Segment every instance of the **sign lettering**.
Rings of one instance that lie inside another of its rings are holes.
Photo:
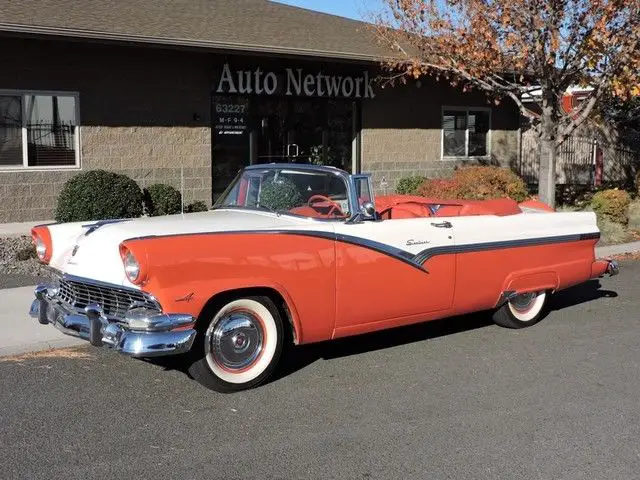
[[[375,98],[375,94],[370,76],[367,71],[363,71],[361,76],[337,75],[327,75],[320,72],[315,74],[307,73],[301,68],[286,68],[282,75],[278,75],[274,72],[265,72],[258,67],[254,71],[242,70],[232,71],[229,65],[225,63],[217,84],[216,93],[221,94],[242,94],[273,95],[277,93],[281,93],[286,96],[363,98]]]

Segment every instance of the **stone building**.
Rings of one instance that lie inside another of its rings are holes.
[[[364,23],[262,0],[134,0],[105,2],[101,0],[0,0],[0,222],[52,219],[58,194],[64,182],[80,171],[98,168],[125,173],[144,187],[157,182],[183,187],[185,201],[203,200],[211,205],[243,165],[268,162],[309,162],[331,164],[353,172],[372,172],[378,192],[392,192],[399,177],[418,174],[436,176],[449,174],[457,164],[481,162],[514,166],[519,156],[519,114],[514,104],[490,105],[482,94],[465,93],[429,78],[394,87],[380,83],[380,57],[386,53],[371,37]]]

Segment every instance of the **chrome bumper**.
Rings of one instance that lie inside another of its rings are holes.
[[[613,260],[609,260],[608,263],[606,272],[609,276],[613,276],[618,274],[619,272],[619,265],[617,261]]]
[[[89,341],[93,346],[105,346],[133,357],[147,357],[180,354],[189,351],[193,344],[196,334],[194,317],[187,314],[165,314],[153,311],[133,311],[124,319],[116,321],[106,318],[98,305],[87,306],[82,313],[70,311],[66,305],[56,299],[55,294],[51,294],[48,286],[41,285],[35,288],[35,298],[30,309],[30,316],[37,319],[43,325],[51,324],[63,333]]]

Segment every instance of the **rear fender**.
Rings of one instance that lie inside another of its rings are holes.
[[[541,291],[554,291],[558,289],[560,283],[558,275],[552,271],[532,272],[517,272],[508,276],[504,283],[500,297],[497,301],[496,306],[499,306],[506,301],[510,297],[518,294]]]

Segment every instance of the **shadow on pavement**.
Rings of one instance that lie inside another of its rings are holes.
[[[309,345],[293,346],[285,349],[278,369],[270,381],[276,381],[304,368],[321,359],[328,360],[380,350],[486,327],[493,324],[490,310],[461,316],[453,317],[351,337]],[[599,280],[591,280],[583,284],[566,289],[552,296],[549,303],[548,311],[555,311],[584,303],[604,297],[618,297],[617,292],[602,289]],[[187,372],[189,357],[185,355],[144,359],[148,362],[168,370],[178,370],[189,376]]]
[[[616,292],[609,290],[602,290],[600,280],[594,279],[581,284],[561,291],[551,297],[549,303],[549,310],[554,311],[577,305],[601,298],[605,297],[614,298],[618,296]]]

